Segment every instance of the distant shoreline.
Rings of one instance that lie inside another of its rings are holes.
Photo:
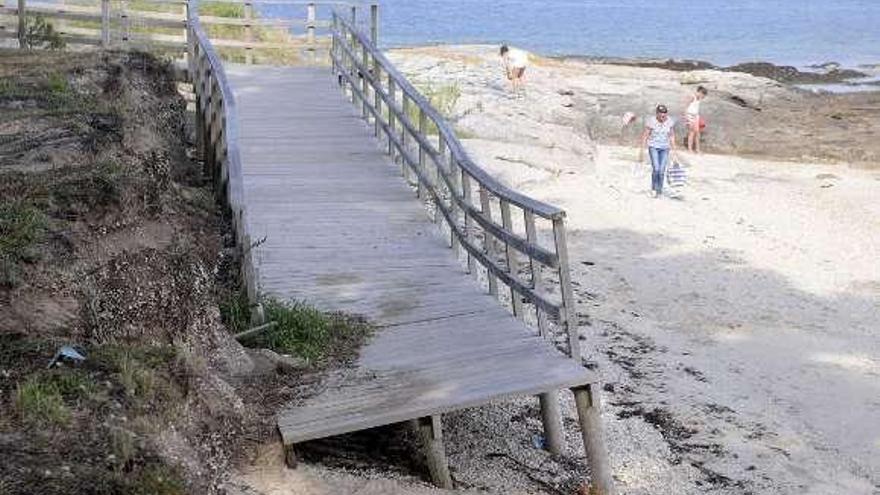
[[[760,61],[744,62],[728,66],[718,65],[703,60],[655,57],[639,57],[633,58],[621,57],[571,54],[559,55],[548,55],[535,51],[536,55],[555,60],[575,60],[589,63],[663,69],[681,72],[699,70],[716,70],[728,72],[740,72],[771,79],[784,84],[811,89],[821,90],[826,87],[834,92],[880,91],[880,63],[862,64],[855,67],[846,67],[834,61],[803,67]],[[433,47],[478,46],[495,46],[484,43],[453,43],[435,42],[383,47],[384,50]]]
[[[715,70],[746,73],[775,80],[787,84],[826,84],[845,83],[872,78],[871,70],[878,72],[880,64],[859,66],[859,70],[842,67],[838,62],[829,62],[808,67],[808,71],[789,65],[781,65],[762,61],[746,62],[728,66],[721,66],[700,60],[665,58],[639,58],[631,59],[615,57],[601,57],[573,55],[549,57],[560,60],[578,60],[594,63],[663,69],[676,71]],[[880,79],[864,84],[876,84],[880,91]]]

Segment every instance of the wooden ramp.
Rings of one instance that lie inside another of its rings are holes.
[[[235,66],[226,69],[239,106],[241,158],[249,229],[254,239],[267,238],[255,253],[259,287],[264,293],[286,299],[305,300],[325,310],[337,310],[367,316],[380,330],[363,350],[352,378],[298,406],[280,412],[278,423],[285,445],[433,415],[480,404],[505,396],[543,393],[595,383],[593,374],[562,354],[503,309],[493,297],[483,293],[446,246],[411,189],[372,136],[372,131],[346,100],[327,69]]]
[[[242,281],[256,321],[261,320],[260,294],[305,301],[323,309],[364,315],[379,327],[353,367],[333,372],[317,394],[301,403],[288,404],[277,417],[288,465],[295,465],[294,443],[406,421],[416,428],[433,480],[442,487],[453,487],[442,443],[441,414],[515,395],[538,395],[547,449],[559,455],[564,449],[564,432],[556,391],[571,388],[590,469],[591,494],[612,495],[614,488],[601,428],[599,385],[595,375],[580,366],[580,342],[568,260],[564,210],[508,188],[471,160],[449,123],[376,46],[378,6],[370,6],[371,34],[356,26],[357,6],[343,14],[331,7],[327,23],[330,68],[227,66],[212,45],[199,20],[199,0],[190,0],[187,12],[187,66],[194,89],[197,144],[218,198],[229,209],[237,249],[242,257]],[[539,335],[565,338],[569,359]],[[314,37],[316,8],[308,4],[307,37]],[[472,279],[475,274],[484,275],[488,293]],[[513,316],[498,301],[508,298]],[[534,316],[536,330],[521,322]],[[408,183],[417,182],[418,198]],[[434,211],[430,222],[424,204]]]

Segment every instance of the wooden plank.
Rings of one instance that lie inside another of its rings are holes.
[[[332,407],[322,411],[309,420],[308,409],[300,408],[301,416],[283,412],[279,415],[278,424],[285,443],[295,443],[405,421],[415,416],[431,414],[442,414],[513,396],[533,395],[568,386],[576,387],[579,382],[594,382],[596,377],[547,373],[548,363],[541,363],[533,368],[512,370],[487,381],[473,375],[482,370],[468,369],[452,378],[450,384],[455,384],[455,395],[448,396],[449,387],[438,383],[433,390],[418,386],[394,390],[392,394],[387,394],[387,386],[380,386],[371,395],[382,399],[365,405],[372,405],[373,409],[362,407],[353,411],[342,409],[338,415],[332,416],[327,413],[333,411]],[[389,377],[388,383],[405,383],[414,377]],[[524,381],[523,376],[533,376],[534,380]],[[444,398],[443,389],[448,390]]]
[[[542,393],[595,381],[594,375],[559,353],[479,289],[427,218],[427,213],[372,136],[375,128],[356,118],[324,70],[284,69],[232,66],[229,71],[242,108],[240,148],[242,159],[242,190],[248,206],[247,228],[256,239],[265,235],[267,240],[253,250],[261,291],[274,297],[304,299],[320,308],[367,315],[381,328],[362,351],[354,372],[365,378],[346,381],[279,415],[279,425],[285,444],[443,413],[512,395]],[[356,98],[357,105],[376,104],[370,89],[366,98]],[[502,208],[503,229],[512,229],[508,211]]]

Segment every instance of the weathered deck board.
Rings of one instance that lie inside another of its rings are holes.
[[[558,352],[512,316],[470,278],[429,221],[426,212],[372,136],[372,128],[360,119],[357,109],[345,100],[327,69],[280,68],[230,66],[227,71],[238,102],[241,153],[249,231],[254,239],[266,238],[254,251],[261,290],[276,297],[305,300],[322,308],[366,315],[380,328],[363,350],[355,370],[303,404],[292,404],[279,414],[278,425],[285,443],[289,444],[447,412],[486,403],[501,397],[524,394],[532,395],[596,382],[593,374]]]

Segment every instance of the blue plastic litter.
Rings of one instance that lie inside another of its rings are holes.
[[[532,443],[535,448],[540,449],[545,449],[546,445],[546,443],[545,438],[541,435],[534,435],[532,438]]]
[[[69,361],[77,364],[85,361],[86,357],[73,347],[68,345],[65,345],[58,349],[49,364],[48,367],[54,366],[60,362]]]

